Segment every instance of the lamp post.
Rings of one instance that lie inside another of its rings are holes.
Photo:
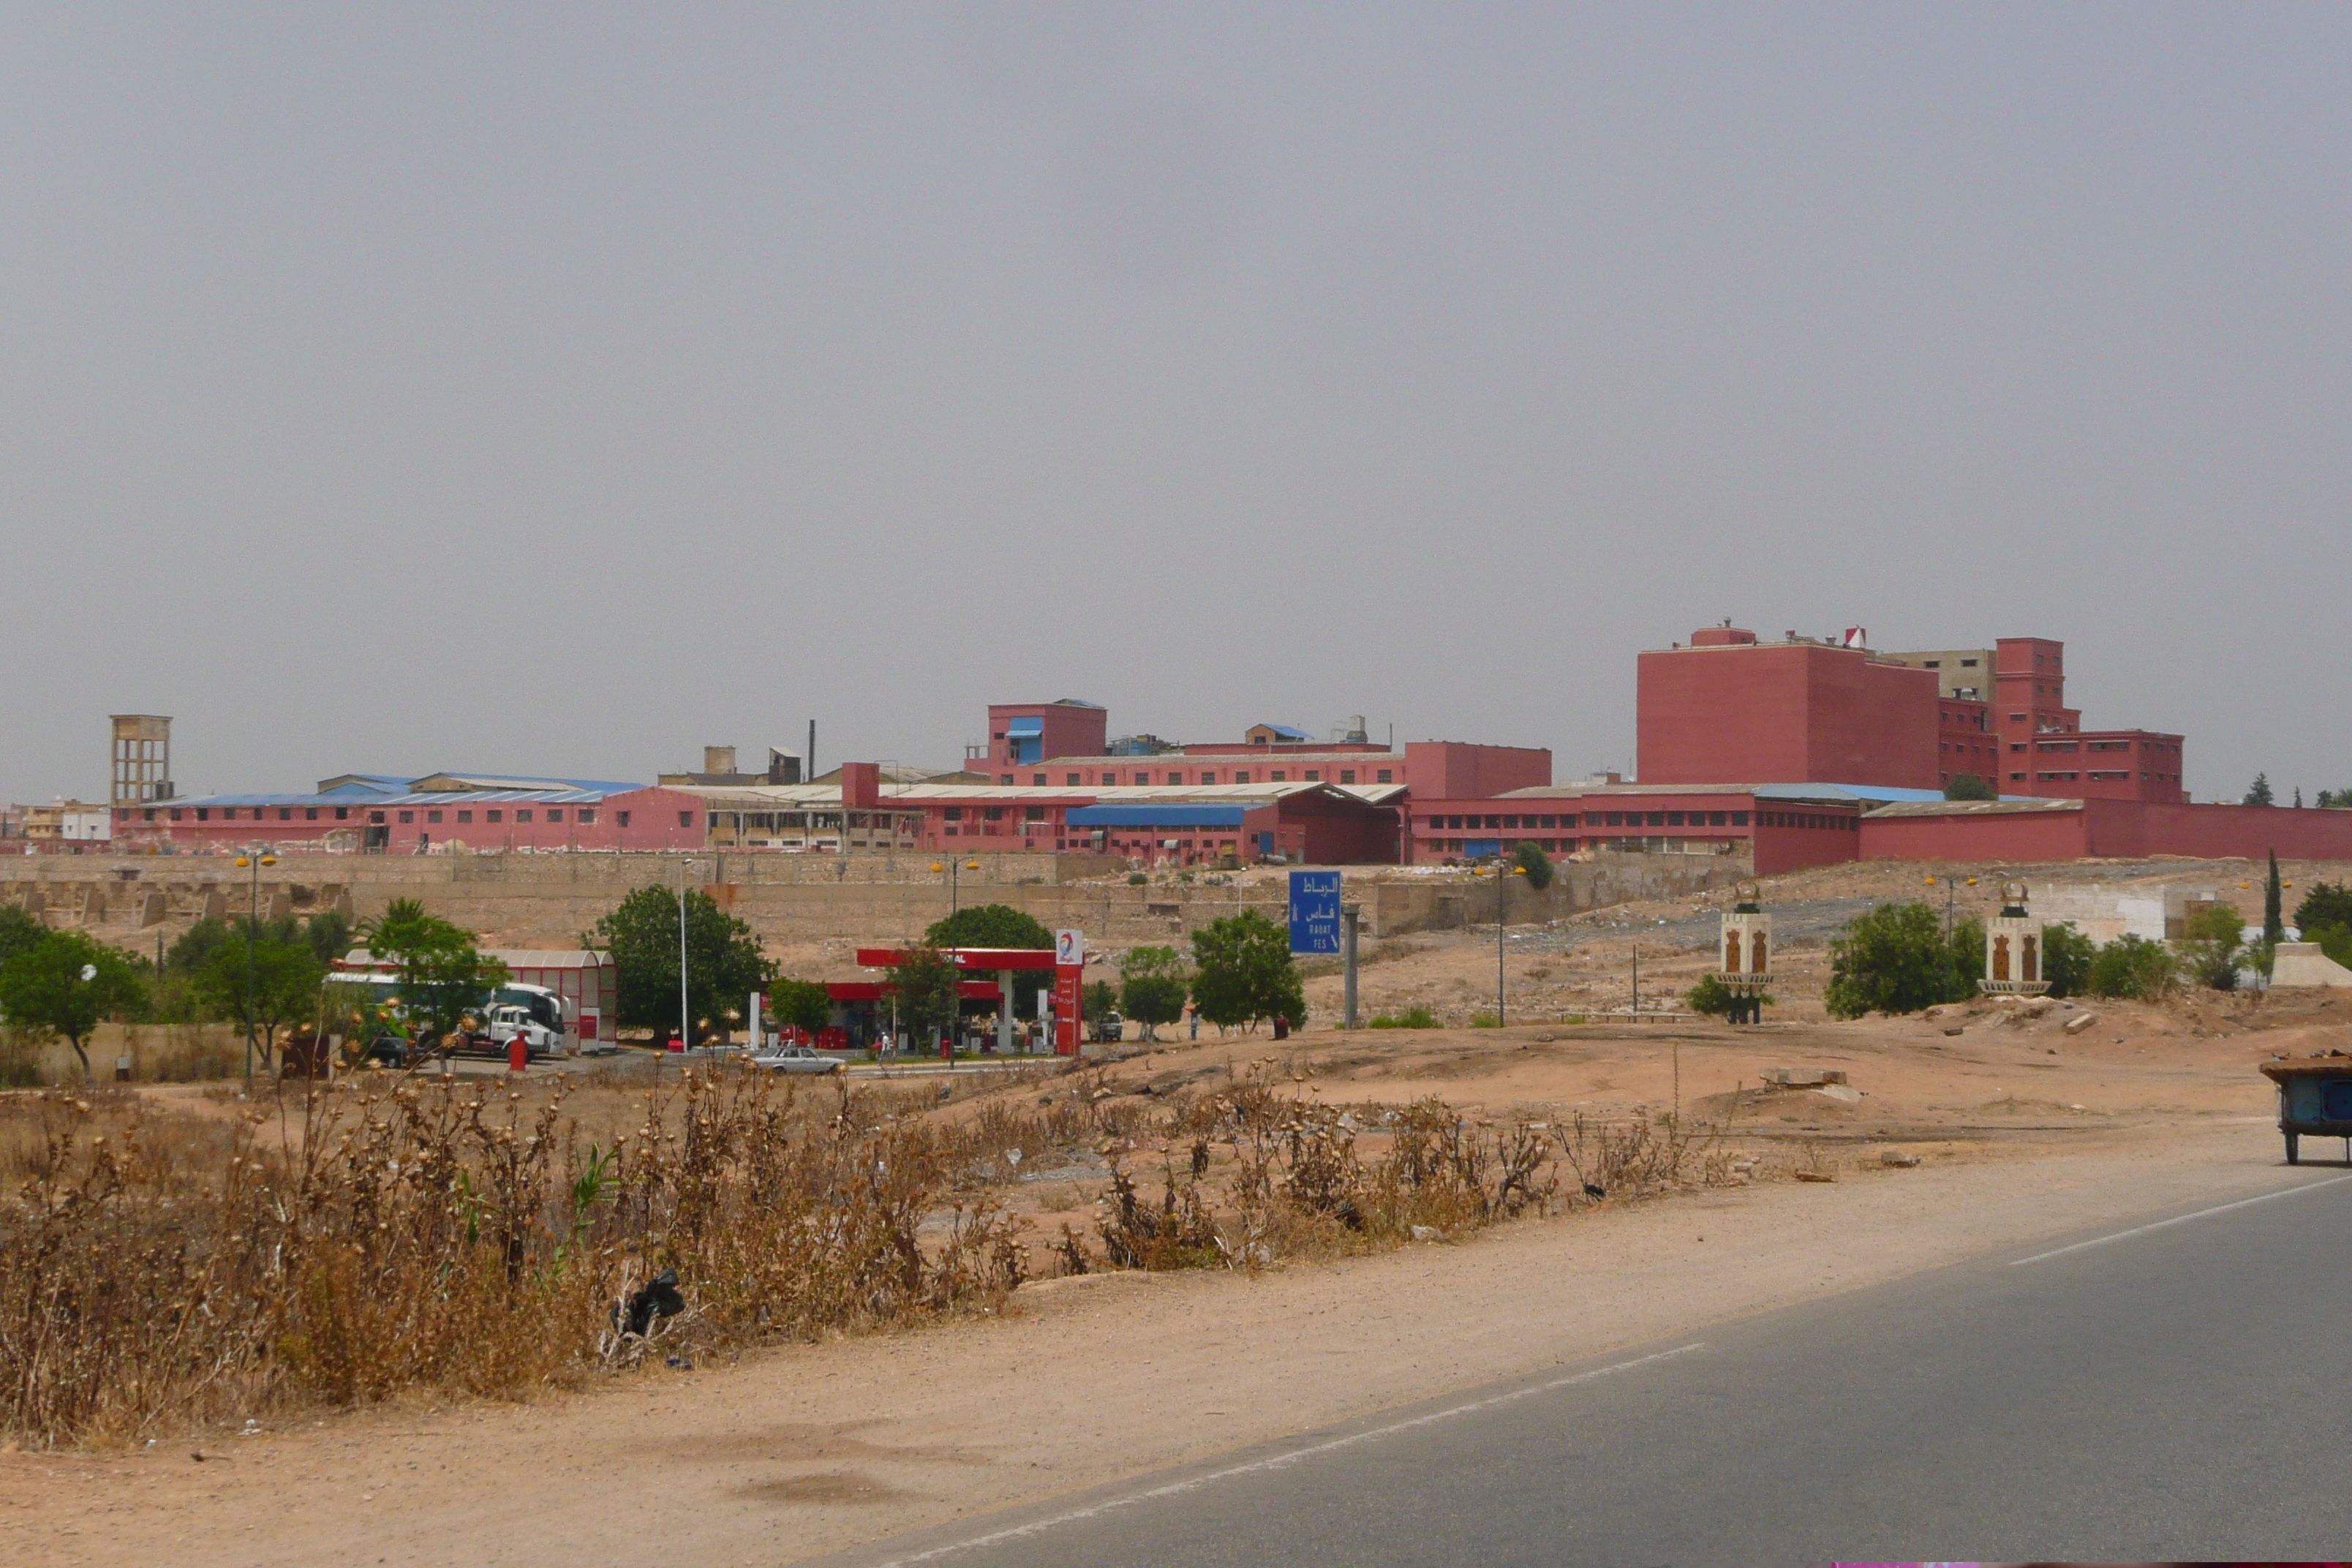
[[[679,985],[681,1052],[689,1047],[692,1040],[690,1014],[688,1001],[688,968],[687,908],[688,878],[695,860],[690,857],[682,859],[679,895],[679,952],[680,966]]]
[[[257,943],[257,883],[259,868],[277,864],[274,854],[239,855],[235,863],[239,868],[250,868],[247,973],[245,998],[246,1047],[244,1076],[249,1091],[253,1076],[255,1037],[256,950]]]
[[[1493,871],[1497,882],[1497,1000],[1496,1023],[1498,1029],[1507,1024],[1505,973],[1505,899],[1508,877],[1515,875],[1525,876],[1525,867],[1514,864],[1507,868],[1499,858]]]
[[[934,862],[930,868],[935,873],[945,871],[950,878],[950,916],[957,912],[960,900],[960,868],[980,869],[977,860],[962,861],[951,857],[946,863]]]

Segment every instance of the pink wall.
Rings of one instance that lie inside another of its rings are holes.
[[[1549,749],[1501,746],[1444,742],[1414,742],[1404,746],[1405,772],[1399,780],[1424,797],[1468,798],[1495,796],[1515,789],[1548,787],[1552,782],[1552,757]]]
[[[256,844],[291,852],[323,848],[326,837],[339,830],[363,836],[371,826],[386,829],[385,853],[415,853],[423,840],[437,845],[458,839],[473,851],[665,849],[700,847],[705,839],[704,803],[696,795],[656,786],[582,801],[556,798],[357,800],[341,803],[350,815],[338,820],[332,805],[205,807],[205,818],[198,821],[195,807],[156,807],[157,823],[134,822],[138,831],[184,852],[233,853]],[[581,821],[583,810],[593,813],[593,821]],[[181,821],[169,820],[173,809],[180,810]]]
[[[1807,644],[1721,646],[1642,653],[1637,663],[1638,773],[1643,784],[1845,783],[1914,788],[1939,788],[1937,681],[1936,672],[1877,662],[1861,651]]]
[[[1977,815],[1937,815],[1864,818],[1859,835],[1859,851],[1862,858],[1929,862],[1970,861],[2035,861],[2076,858],[2089,854],[2090,833],[2084,810],[2055,810]]]

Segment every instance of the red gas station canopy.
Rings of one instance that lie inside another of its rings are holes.
[[[1054,949],[998,949],[963,948],[940,950],[958,969],[987,972],[1037,970],[1052,970],[1056,966]],[[865,968],[893,968],[906,959],[907,950],[861,948],[856,951],[856,962]]]

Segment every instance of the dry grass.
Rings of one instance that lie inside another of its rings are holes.
[[[1559,1204],[1563,1166],[1583,1193],[1631,1194],[1726,1177],[1721,1133],[1577,1121],[1569,1130],[1468,1121],[1435,1099],[1402,1109],[1331,1108],[1304,1089],[1244,1073],[1208,1094],[1124,1095],[1093,1068],[940,1096],[931,1086],[802,1089],[763,1073],[710,1066],[656,1086],[611,1075],[528,1085],[377,1074],[249,1105],[225,1086],[167,1104],[115,1088],[0,1096],[0,1430],[22,1444],[121,1443],[154,1433],[320,1404],[359,1405],[413,1390],[507,1398],[673,1352],[902,1324],[1001,1304],[1025,1271],[1008,1204],[1020,1193],[1065,1215],[1103,1191],[1090,1237],[1066,1221],[1052,1256],[1058,1269],[1265,1267],[1444,1237]],[[1146,1197],[1129,1169],[1157,1154],[1157,1196]],[[1089,1163],[1108,1176],[1101,1190],[1060,1174]],[[632,1308],[664,1309],[633,1332]]]
[[[503,1395],[636,1360],[655,1342],[813,1333],[907,1320],[1001,1298],[1020,1278],[1001,1214],[984,1194],[951,1203],[944,1233],[926,1247],[916,1234],[948,1189],[965,1184],[970,1152],[916,1117],[852,1103],[808,1104],[764,1073],[695,1071],[671,1088],[586,1093],[587,1107],[448,1081],[397,1079],[316,1094],[275,1122],[256,1109],[218,1115],[158,1113],[130,1094],[60,1091],[13,1098],[0,1121],[0,1175],[14,1191],[0,1211],[0,1426],[21,1442],[122,1441],[153,1429],[306,1403],[370,1401],[412,1386]],[[663,1268],[683,1280],[685,1310],[636,1335],[621,1325],[626,1302]]]

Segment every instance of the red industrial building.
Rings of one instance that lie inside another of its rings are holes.
[[[1496,798],[1414,801],[1410,807],[1409,859],[1417,864],[1446,864],[1504,853],[1521,842],[1533,842],[1549,853],[1609,852],[1698,856],[1752,854],[1758,875],[1771,875],[1856,858],[1860,822],[1874,803],[1840,790],[1784,785],[1667,785],[1603,784],[1518,790]]]
[[[1638,661],[1637,730],[1640,776],[1645,784],[1734,783],[1765,779],[1940,791],[1957,776],[1974,773],[2005,795],[2182,802],[2181,735],[2142,731],[2083,731],[2080,711],[2064,706],[2063,644],[2042,637],[2000,638],[1992,653],[1991,697],[1968,697],[1948,689],[1930,655],[1881,654],[1853,641],[1797,637],[1764,644],[1750,631],[1726,626],[1696,631],[1689,645],[1642,653]]]

